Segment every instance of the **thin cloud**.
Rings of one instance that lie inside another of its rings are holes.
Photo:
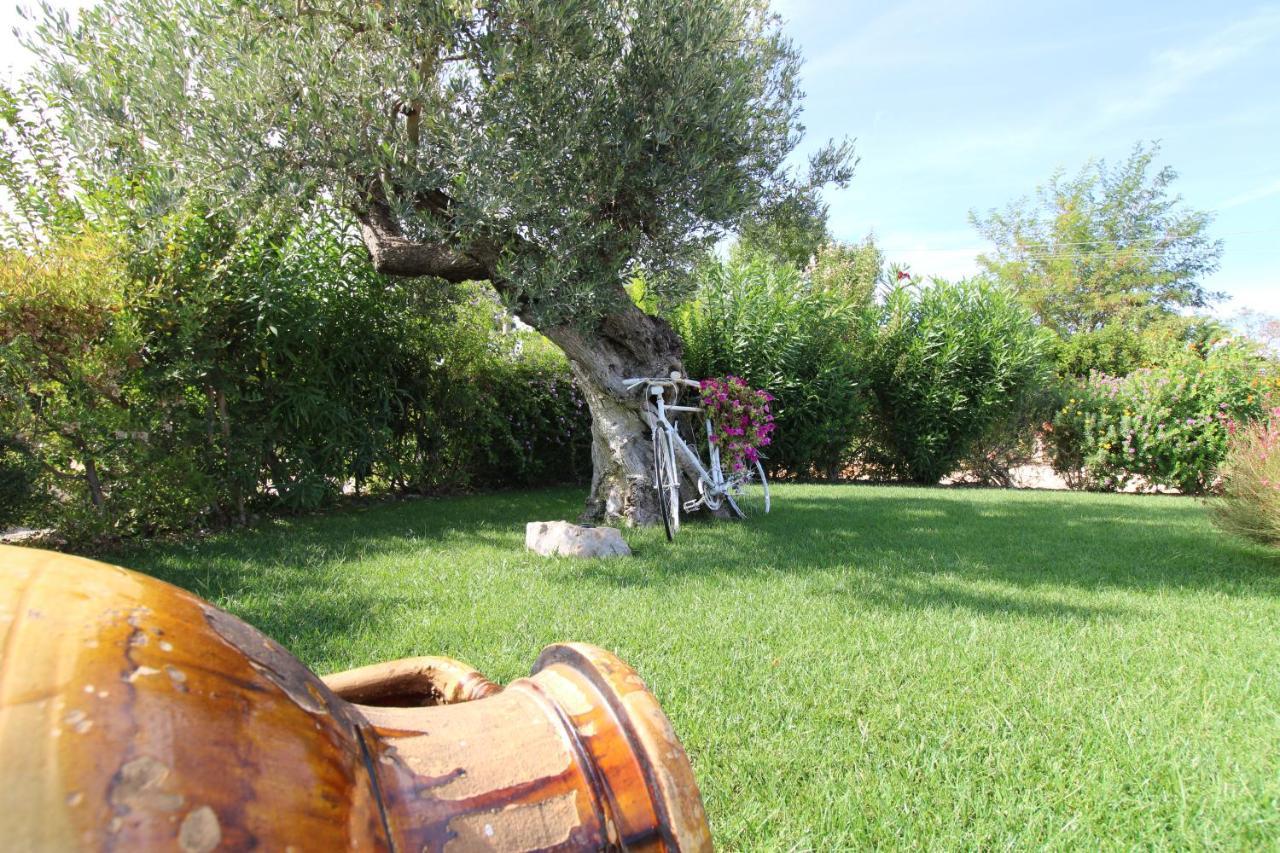
[[[806,62],[804,68],[806,75],[816,76],[838,70],[861,69],[879,69],[920,62],[923,56],[936,56],[947,44],[946,40],[939,41],[939,35],[946,30],[939,25],[946,21],[970,17],[985,4],[979,0],[910,0],[893,4],[885,11],[853,27],[855,35]],[[823,11],[830,15],[831,8]]]
[[[1268,6],[1260,9],[1248,17],[1228,25],[1191,46],[1163,50],[1155,55],[1149,69],[1124,93],[1104,105],[1103,116],[1108,119],[1128,116],[1157,109],[1186,90],[1199,80],[1239,61],[1280,36],[1280,7]]]
[[[1229,209],[1246,205],[1261,200],[1275,196],[1280,195],[1280,177],[1270,183],[1239,194],[1229,198],[1218,205],[1219,210]]]

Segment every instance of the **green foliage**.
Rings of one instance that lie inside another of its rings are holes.
[[[891,288],[880,310],[879,326],[867,345],[870,354],[866,379],[873,400],[866,462],[891,476],[930,485],[955,470],[962,458],[997,425],[1009,422],[1047,382],[1049,340],[1007,290],[981,280],[954,282],[935,281],[925,286],[907,285]]]
[[[483,343],[483,350],[476,362],[450,380],[470,388],[450,405],[438,406],[433,413],[443,431],[445,448],[463,464],[464,486],[491,488],[589,480],[591,473],[591,431],[585,401],[574,384],[564,357],[541,336],[529,331],[500,335],[473,326],[474,341]]]
[[[1236,428],[1229,439],[1227,453],[1220,469],[1222,481],[1222,497],[1213,504],[1213,517],[1218,526],[1228,532],[1271,546],[1280,546],[1280,408],[1272,408],[1266,417],[1245,426]]]
[[[1042,385],[1029,391],[1012,404],[1004,415],[993,422],[967,449],[953,474],[956,482],[992,487],[1013,488],[1021,485],[1017,469],[1041,462],[1041,435],[1044,426],[1066,399],[1061,395],[1061,386],[1044,376]]]
[[[740,228],[736,248],[752,253],[763,253],[798,269],[804,269],[829,238],[824,216],[791,203],[779,209],[746,221]]]
[[[130,283],[113,240],[98,233],[87,232],[81,236],[51,238],[35,250],[9,249],[0,254],[0,434],[9,436],[8,443],[31,449],[72,503],[101,512],[106,500],[105,469],[130,439],[130,411],[141,402],[130,380],[130,372],[142,362],[143,336],[126,308]]]
[[[819,248],[807,272],[810,280],[815,288],[839,294],[845,299],[856,305],[866,306],[871,303],[877,286],[884,282],[885,254],[876,246],[873,237],[869,236],[859,243],[849,244],[832,241],[826,243]]]
[[[38,464],[28,449],[15,439],[0,437],[0,531],[23,520],[33,510],[34,496],[38,474]]]
[[[1109,322],[1100,327],[1058,338],[1056,349],[1057,368],[1060,376],[1083,378],[1094,372],[1115,376],[1124,376],[1138,369],[1158,366],[1193,344],[1202,350],[1214,341],[1227,336],[1227,330],[1216,321],[1202,317],[1185,317],[1176,315],[1157,319],[1144,326],[1134,326],[1122,321]]]
[[[765,389],[776,397],[773,407],[777,428],[764,459],[769,469],[804,476],[812,474],[835,476],[849,456],[850,440],[866,411],[860,341],[865,320],[858,306],[838,292],[813,287],[795,267],[761,254],[737,256],[728,263],[709,261],[700,269],[695,297],[675,311],[672,321],[685,342],[685,365],[693,378],[739,375],[753,388]]]
[[[808,179],[791,174],[782,164],[797,142],[798,57],[763,0],[717,0],[700,4],[695,15],[682,0],[559,0],[541,3],[419,3],[408,0],[320,8],[277,0],[108,0],[85,11],[76,29],[52,14],[34,36],[50,59],[41,74],[82,154],[112,178],[163,164],[157,171],[179,197],[220,198],[240,225],[250,221],[290,221],[321,197],[360,216],[372,212],[397,239],[459,251],[496,268],[495,280],[526,318],[542,324],[593,319],[623,295],[617,284],[630,269],[646,269],[652,288],[680,289],[690,266],[720,234],[753,208],[780,203],[848,173],[846,149],[828,148],[813,158]]]
[[[826,247],[806,276],[771,256],[738,252],[726,263],[710,262],[703,270],[695,297],[675,312],[673,322],[686,343],[685,362],[694,376],[736,375],[776,396],[777,431],[766,462],[777,473],[837,477],[852,463],[892,478],[931,483],[952,472],[965,456],[995,457],[996,446],[1022,445],[1051,408],[1048,404],[1050,338],[1006,290],[981,281],[894,287],[883,304],[870,304],[871,289],[879,278],[879,253],[869,241],[857,247]]]
[[[72,539],[111,538],[246,521],[251,511],[308,509],[330,504],[346,491],[424,491],[566,480],[586,476],[590,432],[564,360],[532,333],[500,332],[501,305],[479,288],[424,293],[438,284],[375,275],[341,221],[318,214],[284,234],[246,237],[215,216],[194,212],[170,217],[164,241],[145,250],[136,245],[125,261],[121,245],[95,234],[57,240],[38,252],[10,250],[0,260],[0,396],[5,402],[0,428],[36,456],[43,472],[26,502],[43,504],[44,519]]]
[[[1203,350],[1193,343],[1158,367],[1140,369],[1123,378],[1097,373],[1076,382],[1069,398],[1054,419],[1046,436],[1055,468],[1074,484],[1089,489],[1119,489],[1132,484],[1139,487],[1169,486],[1191,494],[1206,493],[1213,485],[1218,467],[1226,455],[1230,426],[1260,417],[1274,381],[1274,365],[1269,365],[1252,345],[1222,341]]]
[[[6,247],[38,245],[53,234],[66,234],[78,228],[85,218],[85,210],[73,196],[76,174],[69,167],[74,155],[42,100],[30,88],[0,85],[0,198],[0,235]]]
[[[1065,336],[1098,330],[1118,322],[1130,328],[1141,328],[1154,320],[1175,316],[1181,309],[1202,307],[1220,297],[1205,290],[1202,279],[1217,269],[1223,245],[1208,236],[1211,214],[1181,209],[1181,198],[1170,191],[1177,174],[1168,166],[1153,172],[1158,146],[1137,145],[1125,163],[1112,169],[1104,160],[1090,163],[1072,178],[1057,173],[1031,198],[1018,201],[1002,212],[991,210],[984,218],[971,213],[972,224],[995,245],[994,252],[980,256],[979,262],[998,280],[1014,290],[1045,326]],[[1121,352],[1116,356],[1122,364],[1129,356]]]
[[[1056,359],[1059,374],[1065,377],[1085,377],[1094,371],[1116,376],[1126,375],[1140,368],[1152,366],[1153,361],[1149,343],[1140,333],[1120,322],[1112,322],[1095,329],[1084,330],[1057,340]]]

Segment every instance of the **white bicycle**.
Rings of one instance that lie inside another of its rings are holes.
[[[743,519],[765,514],[770,511],[770,492],[763,468],[758,461],[746,463],[743,470],[725,474],[721,467],[719,448],[712,439],[713,427],[703,407],[677,404],[682,387],[700,388],[699,383],[683,378],[679,372],[674,372],[667,378],[636,378],[623,380],[628,390],[644,386],[651,405],[646,411],[652,431],[654,467],[654,486],[659,492],[659,502],[668,540],[672,540],[679,527],[680,508],[691,513],[704,506],[714,512],[726,503],[734,514]],[[706,465],[682,434],[669,415],[701,415],[704,423],[708,461]],[[697,498],[680,503],[680,471],[677,452],[696,476]]]

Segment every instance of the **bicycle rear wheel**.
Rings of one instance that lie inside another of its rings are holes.
[[[768,483],[761,464],[757,461],[750,464],[742,471],[734,473],[727,479],[725,496],[731,508],[738,517],[744,519],[759,517],[769,512],[771,503]]]
[[[658,491],[658,501],[668,541],[674,541],[674,537],[679,528],[679,512],[680,508],[679,479],[674,452],[669,434],[663,428],[655,428],[653,435],[654,465],[654,484]]]

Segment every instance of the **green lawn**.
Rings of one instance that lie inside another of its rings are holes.
[[[1274,848],[1280,844],[1280,559],[1216,534],[1199,502],[1182,498],[845,486],[777,487],[774,515],[757,524],[688,525],[672,547],[654,530],[627,532],[637,558],[611,561],[545,560],[523,552],[525,521],[575,516],[583,494],[570,490],[419,501],[273,524],[263,530],[129,553],[116,560],[189,588],[261,627],[320,673],[403,656],[434,653],[459,657],[500,681],[526,674],[542,645],[559,640],[587,641],[613,650],[639,670],[662,703],[692,756],[718,845],[728,849],[832,849],[873,844],[900,847],[1179,847]]]

